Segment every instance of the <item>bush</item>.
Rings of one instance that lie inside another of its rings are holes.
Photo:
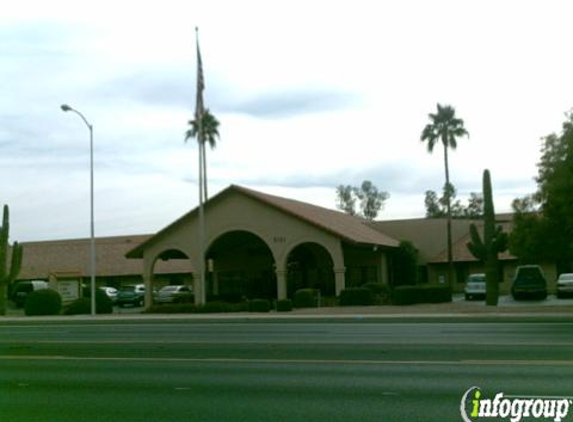
[[[443,303],[452,301],[452,295],[451,288],[446,285],[437,285],[428,284],[420,286],[422,291],[422,298],[425,303]]]
[[[249,312],[269,312],[270,310],[270,302],[266,299],[254,299],[250,301],[248,306]]]
[[[289,299],[282,299],[277,301],[276,305],[277,309],[277,312],[288,312],[292,311],[293,307],[293,302]]]
[[[102,289],[96,288],[95,292],[96,300],[96,314],[108,314],[113,313],[113,302]],[[86,314],[91,314],[91,287],[84,287],[82,290],[82,299],[88,299],[88,310],[85,312],[79,312],[76,314],[67,314],[67,309],[65,314],[69,315]],[[76,309],[80,310],[85,309],[85,304],[80,304]],[[79,299],[75,301],[79,301]]]
[[[341,291],[340,298],[340,306],[369,306],[374,304],[375,300],[375,295],[370,289],[362,287],[356,288],[348,288]]]
[[[38,290],[31,293],[27,296],[25,304],[25,315],[30,316],[59,315],[62,307],[62,300],[60,295],[57,291],[50,289],[45,289],[41,290]]]
[[[400,286],[394,288],[392,292],[392,304],[397,305],[408,305],[412,304],[421,303],[421,293],[420,289],[416,286]]]
[[[438,303],[451,302],[451,290],[449,286],[443,285],[438,285],[426,284],[428,285],[410,286],[402,286],[394,288],[392,295],[392,303],[396,305],[406,305],[420,303]]]
[[[371,290],[374,295],[375,299],[375,304],[386,304],[390,302],[390,293],[391,293],[389,285],[385,283],[366,283],[361,287]]]
[[[317,299],[318,291],[315,289],[306,288],[308,289],[300,289],[296,291],[294,295],[293,304],[295,308],[308,308],[317,307]]]
[[[84,297],[77,299],[70,304],[64,311],[64,315],[70,315],[91,314],[91,299]]]

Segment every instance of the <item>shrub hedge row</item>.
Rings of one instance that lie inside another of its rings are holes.
[[[250,301],[249,300],[248,307],[249,312],[259,312],[266,313],[270,311],[270,304],[269,300],[265,299],[254,299]]]
[[[372,290],[364,287],[360,287],[356,288],[348,288],[341,291],[340,298],[340,306],[370,306],[375,304],[375,295]]]
[[[452,302],[452,294],[449,286],[441,285],[434,285],[428,284],[427,285],[405,286],[394,287],[392,294],[392,303],[395,305],[405,305],[421,303],[437,303]]]

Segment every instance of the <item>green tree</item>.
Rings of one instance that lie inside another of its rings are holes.
[[[543,138],[543,145],[541,151],[541,159],[538,164],[537,189],[535,194],[514,201],[514,227],[510,240],[510,251],[524,261],[533,261],[548,260],[556,262],[559,272],[570,271],[573,257],[573,111],[567,114],[560,134],[553,133]]]
[[[356,215],[356,198],[354,194],[354,188],[349,185],[339,185],[336,189],[336,207],[340,210],[352,216]]]
[[[455,110],[452,106],[437,104],[437,113],[430,113],[428,116],[431,122],[426,125],[423,130],[421,136],[421,142],[427,142],[428,152],[433,152],[435,145],[440,142],[442,143],[444,152],[445,186],[451,186],[449,174],[448,149],[456,150],[457,144],[457,139],[463,136],[469,136],[462,119],[456,117]],[[450,196],[448,194],[446,207],[447,227],[446,226],[447,236],[448,276],[450,285],[453,285],[453,267],[452,244],[451,221],[452,217]]]
[[[479,194],[480,193],[471,192],[468,200],[468,204],[464,211],[465,217],[469,219],[478,219],[482,217],[484,213],[484,200],[483,195]]]
[[[191,120],[188,123],[191,127],[186,131],[185,142],[192,138],[196,138],[197,140],[202,139],[204,144],[208,143],[211,149],[215,148],[217,144],[217,139],[220,136],[218,131],[220,123],[210,111],[209,109],[206,109],[202,116],[201,123],[202,137],[199,137],[199,123],[197,119]],[[202,188],[205,195],[205,202],[208,198],[207,168],[206,161],[205,148],[201,148],[202,154],[201,158],[203,167],[203,186]]]
[[[395,251],[394,258],[394,286],[413,285],[417,284],[418,271],[419,253],[418,249],[409,241],[400,241],[399,248]]]
[[[360,187],[353,187],[349,185],[339,185],[336,190],[337,199],[336,204],[337,208],[346,213],[352,215],[358,215],[368,220],[372,220],[376,218],[379,212],[383,207],[385,202],[389,197],[388,193],[384,191],[380,191],[371,181],[365,180]],[[360,211],[356,213],[356,202],[359,201]]]
[[[450,184],[448,189],[445,185],[442,197],[438,197],[437,192],[430,190],[426,191],[425,196],[426,218],[443,218],[447,216],[447,204],[449,199],[451,206],[451,212],[452,218],[459,219],[479,219],[483,214],[483,197],[478,193],[471,192],[467,207],[462,205],[459,200],[456,200],[456,191],[454,186]]]

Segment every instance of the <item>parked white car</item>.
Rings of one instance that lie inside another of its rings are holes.
[[[561,298],[573,296],[573,273],[563,273],[558,277],[557,282],[557,289],[556,294],[558,298]]]
[[[104,291],[108,297],[112,300],[113,303],[116,303],[117,299],[117,295],[118,291],[113,287],[105,286],[99,288]]]
[[[464,291],[466,300],[479,299],[485,299],[486,295],[486,281],[485,274],[470,274],[467,279]]]
[[[191,302],[193,299],[193,294],[189,286],[183,285],[168,285],[161,288],[158,292],[154,293],[154,303],[172,303]]]
[[[24,306],[27,296],[31,293],[35,291],[49,288],[48,282],[41,280],[31,280],[29,281],[23,281],[19,282],[14,286],[10,296],[10,299],[15,303],[18,308]]]

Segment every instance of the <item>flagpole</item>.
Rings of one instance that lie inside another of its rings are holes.
[[[204,137],[202,125],[202,120],[204,114],[202,92],[204,88],[204,84],[198,37],[198,28],[196,27],[197,64],[197,93],[195,118],[197,122],[198,135],[197,137],[198,141],[199,171],[199,261],[198,265],[199,279],[199,288],[195,292],[195,302],[198,304],[204,304],[206,299],[205,290],[205,268],[204,249],[205,227],[204,204],[204,164],[203,159]]]

